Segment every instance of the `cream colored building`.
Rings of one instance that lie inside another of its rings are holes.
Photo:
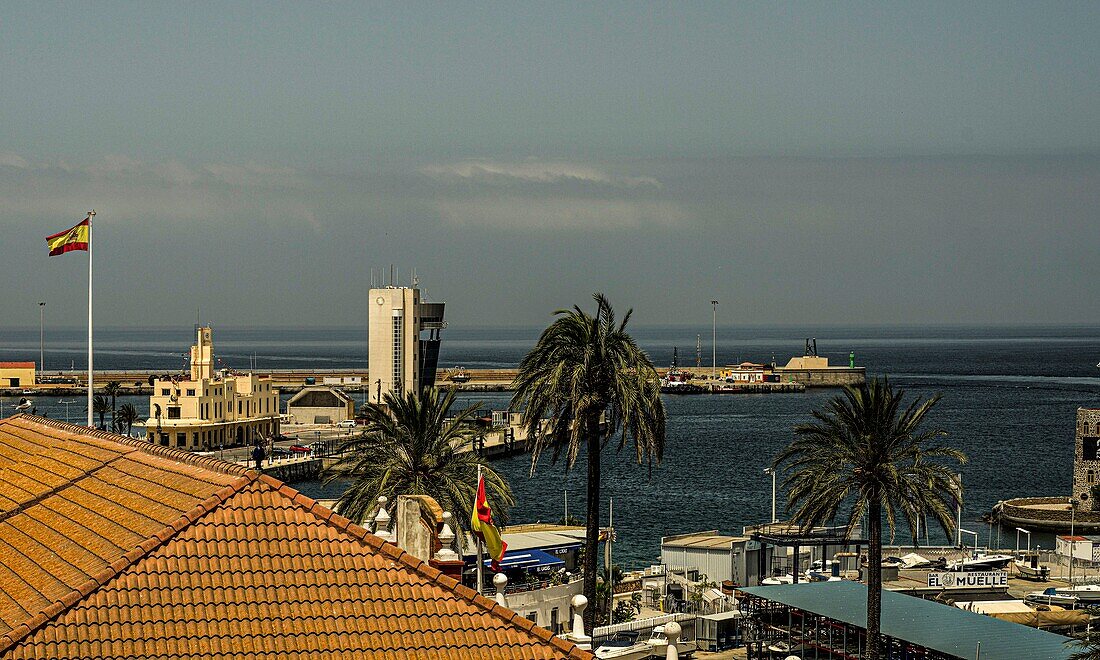
[[[388,392],[400,393],[419,390],[423,387],[434,385],[440,341],[440,332],[444,327],[444,303],[421,302],[419,289],[404,287],[371,288],[369,295],[368,330],[369,369],[371,401],[380,402]]]
[[[34,386],[36,382],[35,362],[0,362],[0,388],[26,388]]]
[[[150,416],[146,424],[148,440],[161,445],[188,450],[208,450],[232,446],[247,445],[277,435],[279,431],[279,391],[272,387],[271,378],[261,378],[253,373],[233,375],[214,371],[214,357],[211,327],[196,327],[196,344],[191,346],[190,376],[155,380],[150,401]]]
[[[300,424],[334,424],[350,419],[355,420],[355,405],[353,400],[345,393],[335,388],[323,386],[306,387],[289,399],[286,406],[289,423]]]

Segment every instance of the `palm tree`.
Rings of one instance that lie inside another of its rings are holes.
[[[1067,646],[1076,647],[1077,649],[1073,654],[1069,656],[1069,660],[1100,660],[1100,642],[1086,640],[1067,642]]]
[[[125,427],[127,437],[131,432],[133,424],[140,419],[138,412],[133,404],[126,403],[121,406],[117,412],[117,422],[120,428],[117,430],[121,431],[121,427]]]
[[[555,311],[556,318],[521,362],[510,410],[521,410],[532,449],[532,473],[544,450],[551,448],[554,462],[564,453],[567,470],[573,468],[583,448],[587,462],[587,517],[583,567],[584,593],[590,603],[596,603],[596,571],[600,513],[600,457],[603,446],[617,434],[619,450],[631,443],[637,462],[659,463],[663,455],[666,418],[655,367],[625,330],[631,311],[617,325],[612,307],[602,293],[593,294],[598,308],[594,317],[579,308]],[[585,631],[591,635],[594,612],[592,607],[585,610]]]
[[[93,397],[93,413],[99,416],[99,429],[105,429],[105,424],[104,419],[106,414],[111,411],[110,402],[106,396],[98,394]]]
[[[117,396],[121,390],[121,384],[117,381],[109,381],[103,388],[103,394],[110,397],[110,412],[112,417],[111,430],[118,432],[118,427],[116,417],[116,410]]]
[[[782,483],[788,490],[788,511],[793,510],[792,519],[805,531],[834,519],[842,506],[851,501],[847,514],[849,536],[866,513],[868,522],[867,610],[867,647],[865,659],[878,660],[882,653],[880,636],[882,525],[883,513],[893,539],[898,516],[904,517],[914,538],[918,521],[926,526],[929,516],[951,537],[956,526],[951,511],[959,504],[961,483],[946,460],[966,462],[963,452],[933,442],[947,433],[939,429],[921,430],[925,415],[941,399],[939,395],[901,407],[904,391],[892,389],[887,381],[875,379],[858,387],[847,387],[822,410],[812,412],[814,422],[795,426],[795,440],[774,461],[773,468],[785,464],[789,472]]]
[[[489,500],[497,523],[506,520],[507,509],[515,503],[509,485],[482,457],[472,450],[473,440],[479,433],[471,423],[480,404],[475,404],[447,418],[457,392],[427,388],[419,394],[411,392],[401,395],[386,393],[382,403],[368,403],[362,411],[366,420],[362,433],[342,440],[338,448],[343,457],[326,469],[322,477],[325,484],[342,479],[352,480],[351,486],[339,499],[335,508],[337,512],[360,524],[376,512],[378,496],[386,496],[394,506],[398,495],[429,495],[445,510],[452,512],[452,522],[461,544],[470,519],[476,492],[479,467],[484,476]]]

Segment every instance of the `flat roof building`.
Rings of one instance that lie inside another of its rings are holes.
[[[224,371],[216,372],[211,328],[196,326],[196,344],[191,347],[190,374],[154,379],[146,430],[148,441],[162,446],[192,450],[210,450],[222,447],[255,444],[279,434],[279,391],[273,387],[271,378],[261,378],[254,374],[234,374]]]
[[[36,384],[36,371],[34,362],[26,362],[6,361],[0,363],[0,388],[22,388],[31,387]]]
[[[439,352],[441,330],[446,327],[444,320],[444,303],[422,302],[419,288],[390,286],[370,289],[368,317],[368,367],[370,379],[369,389],[372,401],[379,402],[389,393],[419,392],[421,388],[434,386]]]

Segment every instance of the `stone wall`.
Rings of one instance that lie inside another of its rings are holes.
[[[824,369],[791,369],[780,367],[774,371],[780,376],[782,383],[791,381],[800,383],[808,387],[836,387],[846,385],[862,385],[866,380],[866,369],[862,367],[849,368],[845,367],[831,367]]]
[[[1075,450],[1073,484],[1073,495],[1078,504],[1079,510],[1090,511],[1100,511],[1100,506],[1094,503],[1094,498],[1090,492],[1095,485],[1100,484],[1100,409],[1079,408],[1077,412],[1075,435]]]

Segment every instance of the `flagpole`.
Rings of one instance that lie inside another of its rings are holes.
[[[88,314],[88,372],[87,411],[87,427],[93,427],[93,391],[94,387],[93,380],[93,318],[92,295],[92,249],[91,244],[92,224],[91,219],[97,214],[92,209],[88,214]]]
[[[483,594],[483,542],[480,534],[474,534],[477,540],[476,547],[476,568],[477,594]],[[482,477],[482,467],[479,463],[478,468],[478,488],[480,488]],[[477,515],[476,511],[477,503],[477,497],[475,494],[475,515]]]

